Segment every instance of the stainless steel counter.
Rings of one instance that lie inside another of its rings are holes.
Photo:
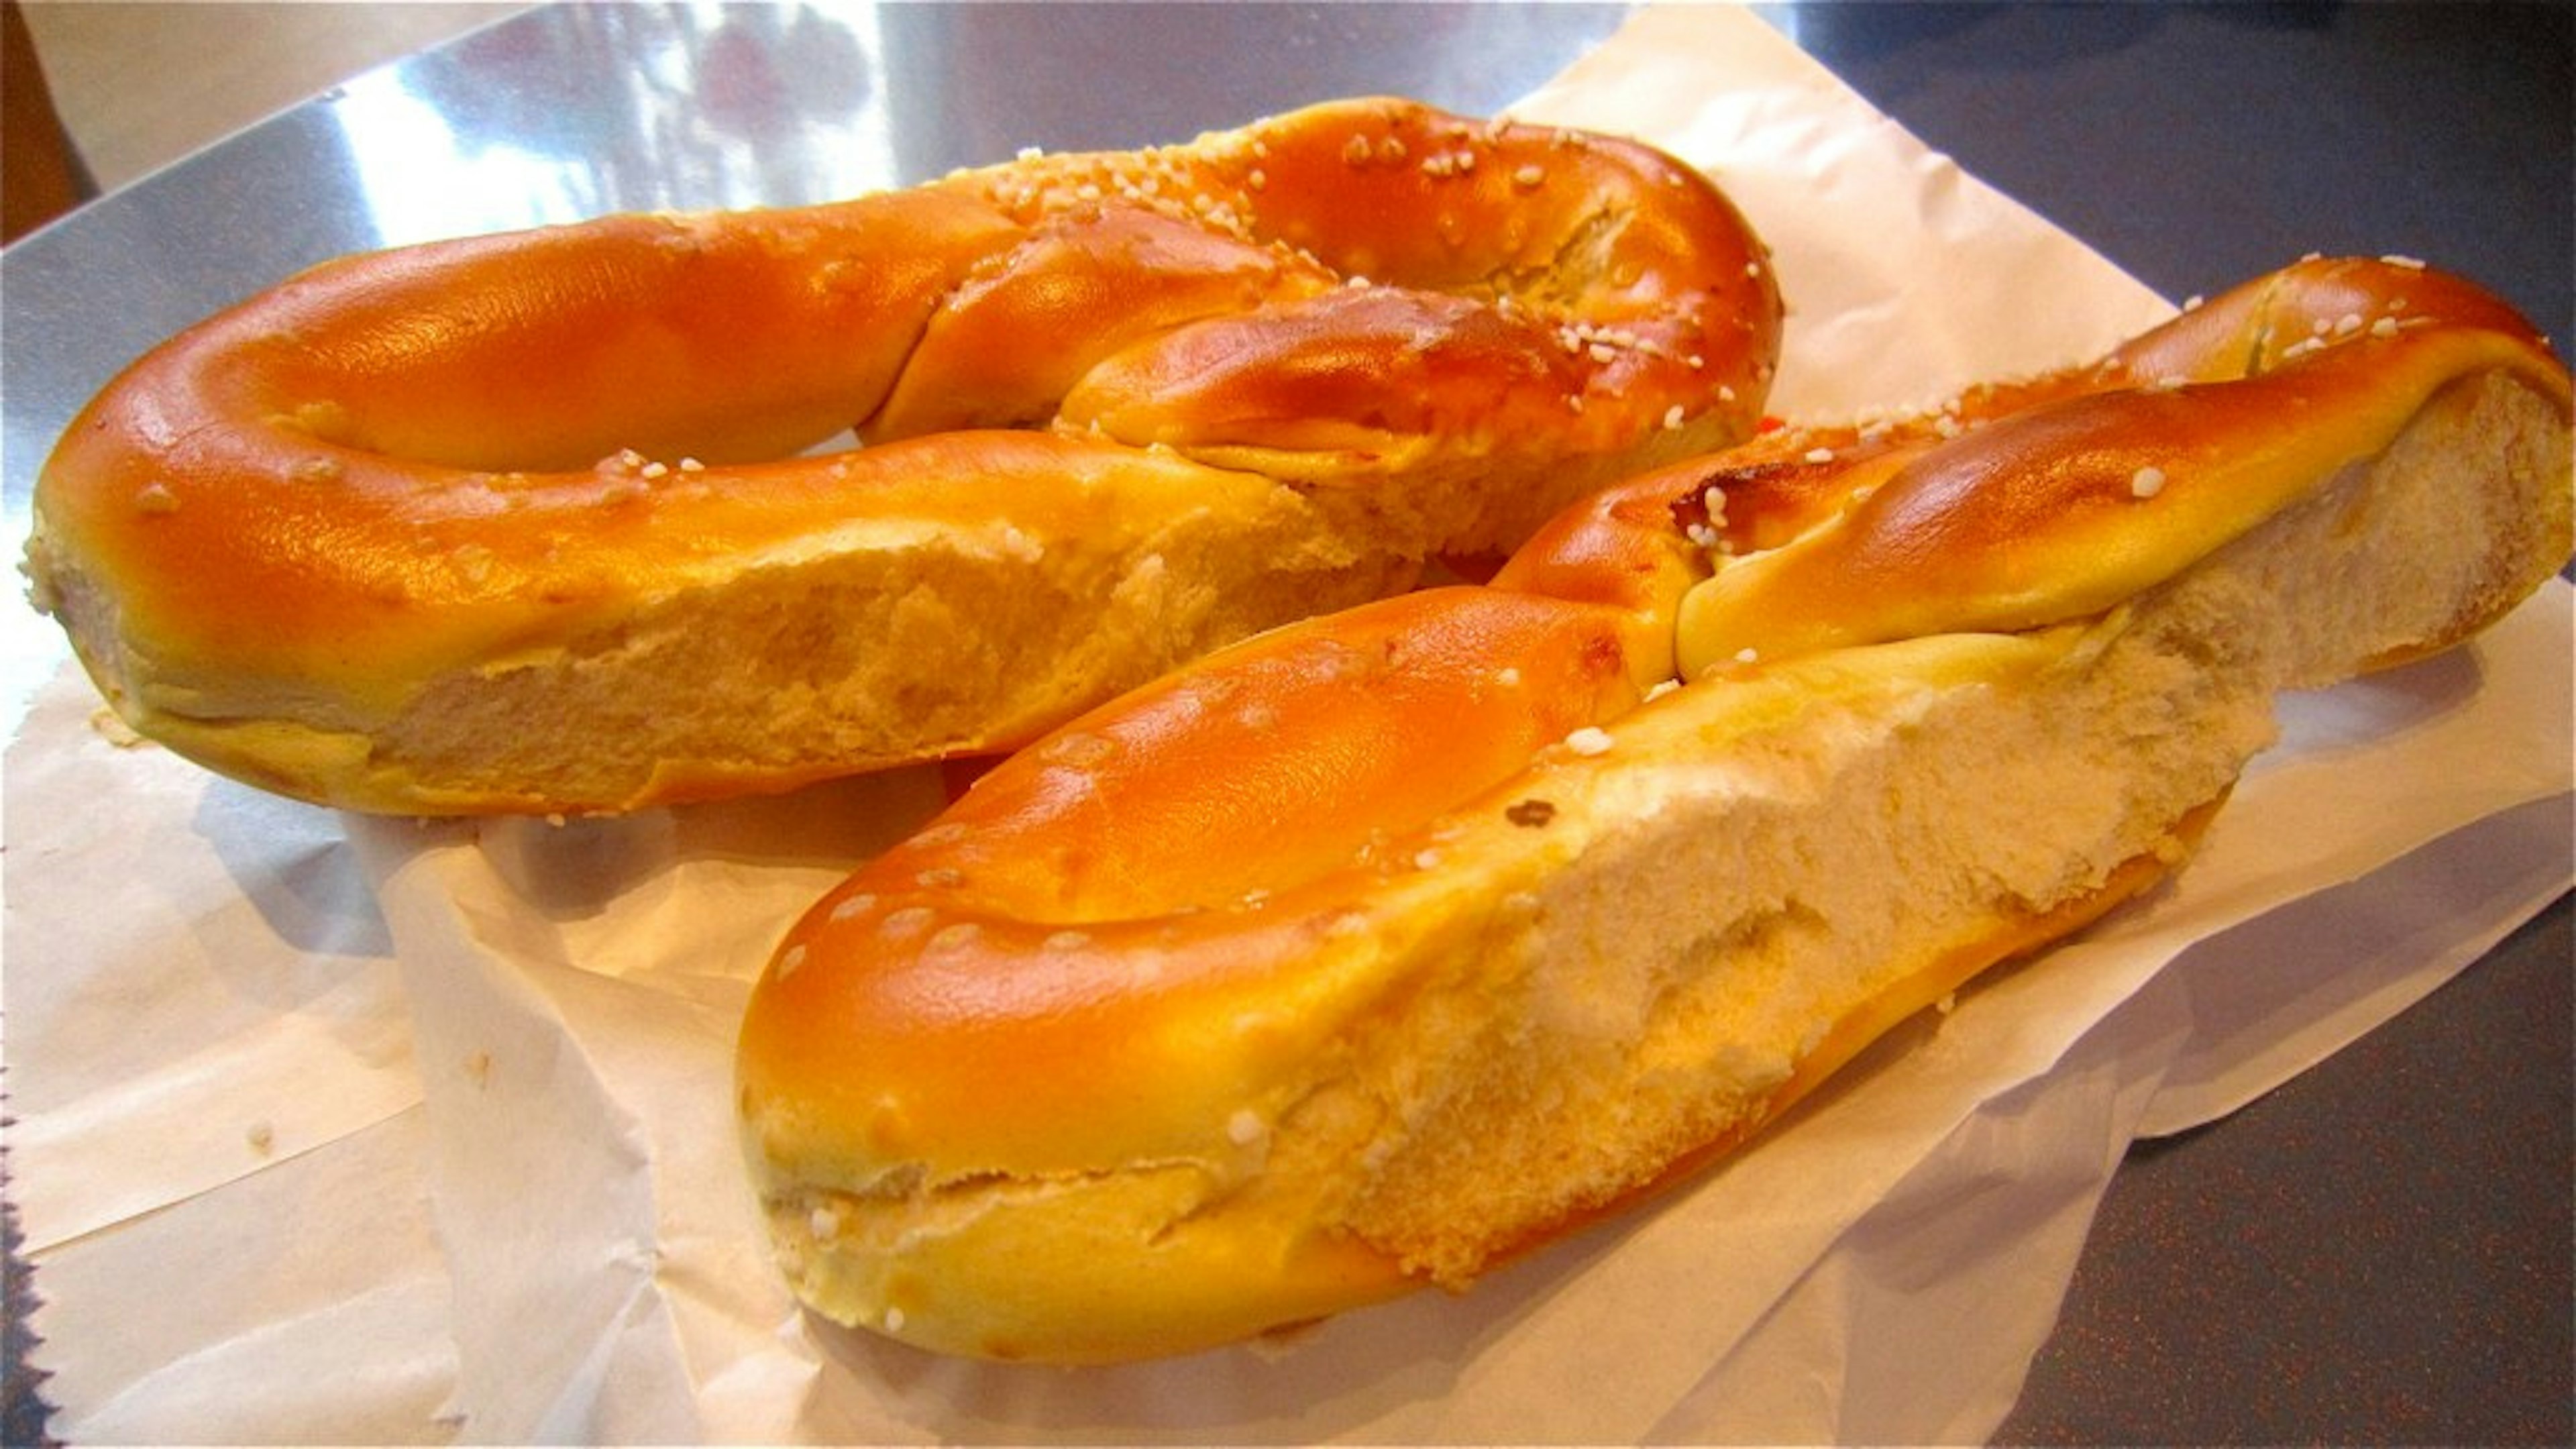
[[[306,264],[354,249],[625,209],[805,202],[910,181],[1019,150],[1150,144],[1331,95],[1387,90],[1478,113],[1527,92],[1620,22],[1617,6],[899,5],[816,8],[635,4],[500,12],[493,26],[334,91],[69,217],[0,255],[7,547],[23,538],[31,480],[56,431],[120,365],[177,327]],[[2570,909],[2564,898],[2447,989],[2271,1099],[2185,1139],[2139,1149],[2113,1188],[2061,1324],[2003,1437],[2025,1443],[2433,1439],[2567,1443],[2571,1427]],[[2172,297],[2213,290],[2311,251],[2415,254],[2478,277],[2561,337],[2576,335],[2570,105],[2576,26],[2566,5],[2315,4],[2273,6],[1783,5],[1767,11],[1778,26],[1920,136]],[[61,657],[51,629],[16,605],[0,612],[1,718],[14,724],[25,687]]]

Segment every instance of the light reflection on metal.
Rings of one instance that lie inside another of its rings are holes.
[[[328,108],[353,160],[361,203],[385,245],[571,221],[616,211],[733,208],[823,201],[902,184],[884,106],[887,91],[877,5],[689,5],[571,6],[534,23],[490,27],[413,61],[353,80]]]

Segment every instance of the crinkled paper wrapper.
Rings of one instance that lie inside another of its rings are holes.
[[[769,1262],[736,1149],[729,1057],[739,1007],[777,932],[842,873],[939,805],[936,779],[906,772],[764,801],[601,821],[426,824],[340,817],[275,800],[109,736],[71,670],[42,694],[7,760],[7,1018],[14,1188],[44,1304],[36,1323],[60,1433],[76,1441],[745,1440],[1966,1440],[1999,1423],[2052,1323],[2095,1204],[2130,1141],[2227,1113],[2434,988],[2568,886],[2570,592],[2556,582],[2492,633],[2448,657],[2287,704],[2287,739],[2255,767],[2187,873],[2035,965],[2002,973],[1886,1041],[1754,1146],[1686,1190],[1499,1272],[1462,1297],[1429,1292],[1273,1342],[1150,1364],[1078,1372],[943,1360],[801,1316]],[[1767,235],[1795,312],[1776,409],[1809,418],[1933,400],[1970,381],[2086,358],[2170,309],[2085,248],[1926,150],[1749,15],[1693,7],[1645,13],[1522,107],[1523,116],[1638,133],[1709,169]]]

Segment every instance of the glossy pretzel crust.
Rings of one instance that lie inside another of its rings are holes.
[[[1643,145],[1375,100],[1333,103],[1155,151],[1029,158],[903,191],[801,209],[629,217],[380,252],[324,264],[191,329],[137,362],[76,419],[39,479],[29,572],[106,695],[137,731],[263,786],[354,809],[415,812],[616,810],[1006,747],[1208,648],[1286,620],[1403,589],[1435,555],[1499,554],[1591,486],[1750,433],[1776,358],[1781,307],[1759,241],[1705,178]],[[863,447],[812,454],[852,429]]]
[[[2448,645],[2501,614],[2569,555],[2568,375],[2524,324],[2474,287],[2408,264],[2316,261],[2246,285],[2082,370],[1979,391],[1926,416],[1788,436],[1641,476],[1560,514],[1485,587],[1424,591],[1278,630],[1152,683],[1006,760],[929,827],[860,870],[787,934],[749,1005],[738,1062],[746,1147],[784,1263],[817,1310],[946,1352],[1077,1361],[1190,1351],[1485,1269],[1738,1144],[1886,1028],[2004,959],[2057,939],[2178,865],[2247,760],[2271,741],[2273,694]]]

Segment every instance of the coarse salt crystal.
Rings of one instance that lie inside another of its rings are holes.
[[[1604,754],[1612,747],[1613,739],[1607,731],[1597,726],[1584,726],[1568,734],[1564,741],[1567,748],[1578,755],[1588,757]]]
[[[2130,481],[2130,490],[2133,496],[2141,499],[2152,498],[2162,491],[2167,481],[2163,471],[2152,466],[2137,469]]]

